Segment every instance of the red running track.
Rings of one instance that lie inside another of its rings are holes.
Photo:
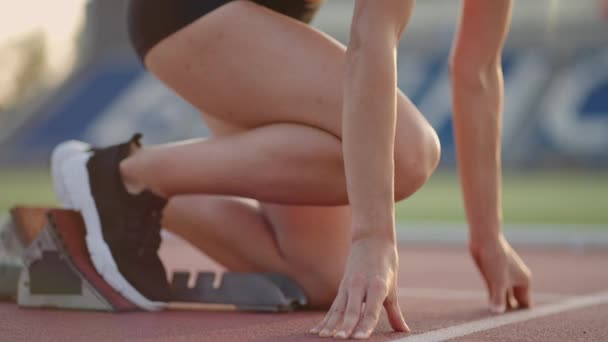
[[[401,259],[400,282],[400,300],[408,323],[413,330],[412,334],[393,334],[384,317],[371,341],[409,340],[436,341],[455,337],[456,341],[608,341],[608,254],[608,250],[579,251],[552,249],[519,249],[534,274],[535,309],[518,311],[495,317],[486,310],[485,292],[480,278],[473,266],[464,247],[401,246],[400,251]],[[324,312],[300,312],[284,314],[262,314],[231,312],[178,311],[155,313],[134,313],[120,314],[23,309],[9,303],[1,303],[0,308],[0,341],[304,341],[323,340],[307,333],[308,329],[324,316]],[[161,253],[169,269],[207,270],[219,268],[199,253],[179,240],[173,238],[165,240]]]

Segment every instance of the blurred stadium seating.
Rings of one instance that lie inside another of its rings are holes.
[[[0,164],[5,165],[44,164],[53,145],[65,139],[76,138],[104,144],[123,139],[135,131],[144,132],[147,143],[158,143],[208,134],[195,109],[175,95],[142,68],[129,47],[125,22],[125,1],[120,0],[54,0],[81,7],[85,17],[83,29],[74,37],[76,53],[67,70],[56,82],[42,82],[36,73],[44,74],[45,60],[51,58],[48,38],[29,31],[0,43],[0,67],[12,74],[5,77],[14,88],[11,97],[0,98],[4,102],[0,114]],[[597,0],[565,1],[537,0],[516,2],[512,29],[504,59],[506,90],[504,125],[504,162],[510,166],[608,167],[608,43],[608,29]],[[447,59],[458,16],[458,1],[428,0],[418,2],[414,16],[402,45],[399,62],[399,85],[417,104],[439,132],[444,150],[443,166],[451,166],[454,161],[450,114],[450,103]],[[348,26],[352,11],[353,0],[329,0],[314,24],[343,42],[348,40]]]

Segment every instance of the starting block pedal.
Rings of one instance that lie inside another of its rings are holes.
[[[11,210],[11,217],[0,225],[0,300],[16,300],[17,292],[17,286],[20,274],[23,267],[22,256],[25,249],[43,229],[46,218],[47,208],[24,208],[18,207]],[[17,226],[22,226],[24,229],[18,229]]]
[[[84,223],[79,213],[67,210],[50,210],[46,213],[47,218],[43,229],[25,250],[23,257],[24,267],[19,278],[17,302],[22,307],[36,307],[91,310],[111,311],[120,312],[137,310],[137,306],[127,300],[110,286],[96,271],[90,259],[85,242],[85,236]],[[18,225],[18,228],[30,231],[33,227]]]
[[[22,251],[20,242],[16,238],[14,235],[13,220],[8,220],[0,225],[0,300],[16,300],[15,294],[17,293],[17,284],[20,272],[22,268],[22,264],[20,256]]]
[[[61,209],[19,207],[12,210],[12,220],[4,226],[1,237],[5,251],[11,246],[11,255],[21,254],[20,260],[15,267],[2,268],[2,264],[7,264],[7,258],[0,256],[0,296],[16,298],[19,305],[24,307],[93,310],[120,312],[139,310],[136,306],[113,289],[96,271],[90,259],[86,245],[84,223],[78,212]],[[224,308],[228,307],[236,310],[277,312],[294,310],[307,305],[307,298],[300,287],[282,274],[266,273],[238,273],[228,272],[218,276],[212,272],[198,272],[194,287],[187,286],[192,274],[185,272],[175,272],[172,276],[171,288],[172,294],[168,309]]]

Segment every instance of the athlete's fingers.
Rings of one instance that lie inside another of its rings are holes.
[[[480,273],[481,274],[485,284],[488,296],[488,300],[490,299],[491,293],[491,284],[484,268],[483,268],[479,259],[475,257],[473,257],[473,259]]]
[[[366,298],[364,311],[361,319],[354,332],[353,337],[357,339],[364,339],[369,338],[377,325],[383,305],[384,300],[387,295],[386,285],[382,283],[377,284],[370,284],[368,291],[365,297]]]
[[[516,309],[518,308],[518,303],[514,296],[512,287],[511,289],[508,289],[506,296],[506,308],[507,310]]]
[[[531,272],[521,259],[516,255],[518,264],[521,272],[517,278],[513,287],[513,291],[514,295],[518,302],[521,308],[527,308],[532,305],[531,298],[531,282],[532,276]]]
[[[321,322],[317,323],[314,327],[309,330],[310,333],[314,334],[318,334],[322,328],[324,328],[326,324],[327,318],[327,314],[326,314]]]
[[[406,323],[401,310],[398,302],[397,291],[396,286],[390,292],[384,303],[384,306],[391,326],[395,331],[400,332],[409,332],[411,331],[409,327]]]
[[[339,294],[327,315],[325,325],[320,329],[319,336],[324,337],[332,336],[335,331],[336,327],[342,322],[348,298],[345,290],[341,289],[339,292]]]
[[[349,290],[348,298],[348,302],[346,308],[343,321],[340,328],[335,330],[338,330],[334,337],[343,338],[348,338],[351,336],[354,329],[361,317],[361,313],[364,300],[365,289],[362,285],[358,284],[353,284]]]
[[[329,311],[328,311],[322,320],[309,330],[310,333],[317,334],[324,328],[328,319],[328,315]],[[330,309],[331,311],[331,308]]]
[[[491,294],[490,304],[490,308],[493,313],[500,314],[505,312],[507,303],[506,304],[507,294],[507,288],[504,283],[493,286],[493,290]]]
[[[529,308],[531,305],[530,293],[530,289],[529,284],[524,284],[526,285],[514,286],[513,288],[513,292],[514,296],[518,303],[520,308]]]
[[[322,321],[310,330],[311,333],[317,334],[324,329],[327,325],[331,317],[332,319],[333,315],[333,312],[338,309],[335,309],[342,303],[344,303],[343,297],[339,293],[337,297],[335,299],[332,305],[325,315]]]
[[[310,330],[311,333],[316,334],[320,333],[328,324],[331,318],[335,317],[334,313],[339,312],[343,312],[346,304],[346,298],[342,290],[339,290],[338,294],[335,299],[332,305],[322,321]]]
[[[484,281],[486,288],[487,291],[486,292],[488,296],[488,300],[491,300],[492,292],[492,286],[489,279],[485,273],[481,268],[480,271],[480,272]]]

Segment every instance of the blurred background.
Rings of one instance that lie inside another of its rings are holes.
[[[199,113],[144,70],[135,58],[127,38],[124,0],[24,0],[18,1],[0,0],[0,214],[16,203],[55,204],[47,168],[49,154],[54,145],[66,139],[81,139],[97,144],[115,143],[128,137],[135,131],[143,132],[147,144],[209,135],[199,117]],[[515,2],[513,23],[504,57],[506,95],[503,138],[505,223],[510,230],[608,231],[608,0],[535,0]],[[461,1],[425,0],[417,3],[413,18],[400,48],[399,63],[399,85],[420,108],[440,134],[444,155],[439,171],[426,186],[410,199],[399,204],[397,215],[401,226],[462,230],[465,221],[454,157],[447,62],[451,43],[457,23]],[[346,44],[354,0],[328,0],[312,24]]]

